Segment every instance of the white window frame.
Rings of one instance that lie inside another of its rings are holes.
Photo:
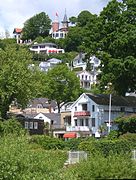
[[[38,129],[38,122],[34,122],[34,129]]]
[[[28,121],[25,121],[25,129],[29,129],[29,125]]]
[[[33,122],[31,122],[33,121],[29,122],[29,129],[33,129]]]

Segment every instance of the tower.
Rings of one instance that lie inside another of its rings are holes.
[[[62,23],[62,28],[66,31],[68,31],[68,26],[69,22],[66,14],[66,10],[65,8],[65,12],[63,20],[61,23]]]
[[[59,25],[58,14],[56,13],[54,22],[52,22],[52,32],[57,32],[59,29]]]

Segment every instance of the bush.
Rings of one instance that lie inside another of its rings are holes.
[[[123,139],[113,140],[102,139],[102,140],[89,141],[81,142],[79,145],[79,149],[82,150],[89,152],[91,154],[95,155],[96,153],[100,153],[104,155],[105,156],[107,156],[114,153],[116,154],[125,153],[132,152],[130,151],[134,148],[135,144],[133,144],[133,143]]]
[[[4,122],[0,121],[0,136],[5,136],[11,134],[17,135],[18,136],[22,134],[25,134],[25,131],[20,123],[15,119],[8,119],[10,120],[6,120],[2,121]]]
[[[69,139],[69,140],[65,142],[65,148],[69,150],[78,150],[78,147],[81,142],[85,140],[80,138],[79,138],[75,138],[73,139]]]
[[[31,135],[30,142],[31,143],[35,143],[42,146],[43,148],[47,150],[54,149],[54,150],[57,149],[64,149],[65,147],[65,142],[60,139],[47,136],[43,135],[33,135],[32,137]]]
[[[99,179],[135,179],[136,177],[136,165],[127,155],[125,156],[121,154],[122,155],[118,155],[108,156],[107,158],[99,154],[94,155],[96,156],[92,156],[86,161],[82,161],[82,162],[75,165],[71,166],[63,172],[63,178],[61,179],[70,180],[80,180]]]
[[[132,143],[134,147],[135,146],[136,148],[136,133],[127,133],[122,135],[121,136],[120,134],[119,139],[126,140]]]
[[[136,133],[136,115],[129,115],[131,116],[126,116],[119,118],[118,117],[115,121],[116,124],[117,122],[119,132],[122,134],[124,134],[128,132],[132,133]]]
[[[62,170],[65,160],[66,162],[66,152],[57,150],[50,151],[46,151],[43,149],[31,149],[26,138],[27,137],[16,137],[8,136],[0,139],[0,179],[7,179],[14,180],[12,179],[19,180],[36,179],[40,180],[45,179],[55,179],[57,173],[58,175],[61,168]]]
[[[119,132],[117,130],[113,130],[108,134],[107,139],[109,140],[113,140],[118,139],[119,135]]]

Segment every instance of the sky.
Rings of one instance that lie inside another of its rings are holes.
[[[105,7],[110,0],[0,0],[1,1],[0,6],[0,38],[5,35],[5,30],[9,31],[11,36],[14,28],[22,28],[26,20],[41,12],[45,12],[49,17],[52,20],[56,19],[55,18],[55,14],[57,13],[59,17],[60,21],[62,20],[66,9],[66,11],[68,18],[72,16],[76,16],[77,17],[81,11],[86,10],[87,10],[94,14],[98,14],[102,11],[103,7]]]

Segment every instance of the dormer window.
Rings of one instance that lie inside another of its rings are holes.
[[[37,108],[42,108],[44,107],[40,104],[37,104]]]

